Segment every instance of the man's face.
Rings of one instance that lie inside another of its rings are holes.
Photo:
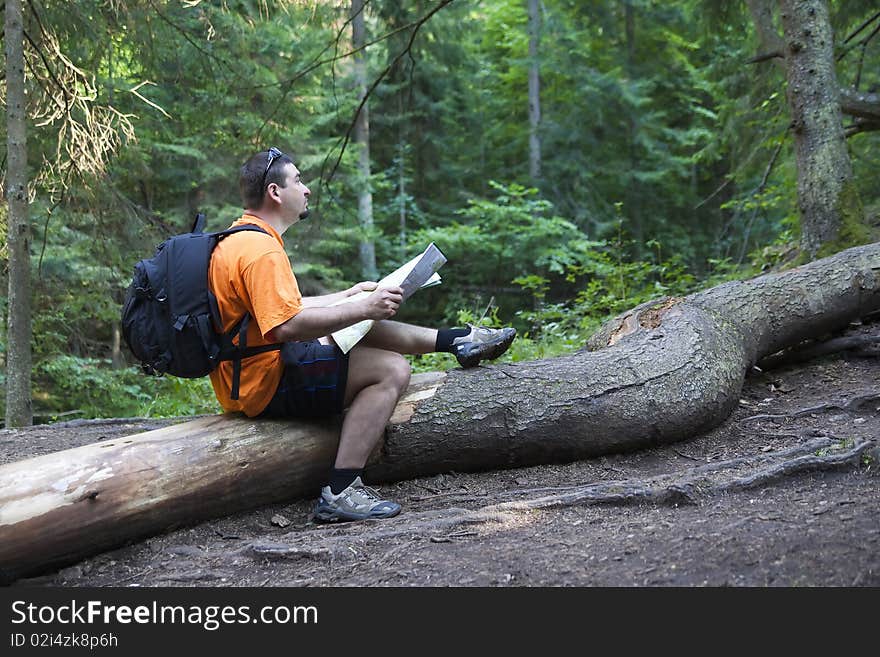
[[[282,205],[285,215],[290,219],[292,224],[307,217],[309,212],[308,201],[310,190],[301,180],[301,175],[297,167],[292,164],[287,164],[285,168],[285,187],[279,187],[278,192],[282,200]]]

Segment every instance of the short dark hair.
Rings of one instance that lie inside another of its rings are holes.
[[[267,173],[266,168],[270,156],[268,150],[258,152],[243,164],[240,170],[239,187],[244,209],[261,207],[265,193],[265,189],[269,184],[274,183],[284,188],[285,179],[284,170],[287,164],[293,164],[293,160],[285,154],[275,158]],[[265,183],[262,182],[265,174]]]

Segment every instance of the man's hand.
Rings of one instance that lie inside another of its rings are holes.
[[[367,319],[378,320],[388,319],[396,314],[399,307],[403,300],[403,289],[397,286],[385,288],[377,289],[371,294],[363,300],[365,314]]]

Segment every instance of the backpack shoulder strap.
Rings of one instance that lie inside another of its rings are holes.
[[[268,234],[265,230],[258,226],[253,224],[244,224],[213,233],[216,237],[221,238],[224,236],[245,230],[262,232]],[[203,233],[206,225],[206,215],[200,212],[196,214],[191,228],[190,233]]]
[[[261,232],[267,235],[270,234],[260,227],[253,224],[244,224],[213,233],[214,240],[213,244],[216,246],[219,241],[228,236],[239,232],[248,231],[252,231]],[[221,331],[222,325],[216,298],[214,294],[208,290],[208,300],[213,322],[218,331]],[[228,337],[238,333],[243,317],[231,330],[227,332]]]
[[[194,220],[190,233],[203,233],[206,223],[206,217],[204,213],[197,213]]]
[[[253,224],[245,224],[243,225],[235,226],[212,234],[214,238],[214,247],[218,244],[220,240],[228,236],[239,232],[248,231],[254,231],[261,232],[268,235],[267,231]],[[213,322],[219,333],[221,330],[222,324],[216,297],[209,289],[208,294],[208,300]],[[227,336],[232,336],[239,332],[240,324],[245,318],[244,316],[231,330],[227,332]]]
[[[268,351],[281,349],[282,344],[273,344],[251,347],[247,347],[247,327],[252,316],[247,312],[229,331],[222,335],[224,346],[219,357],[220,360],[231,360],[233,364],[233,373],[231,391],[231,398],[235,400],[239,399],[239,385],[242,359]],[[269,235],[267,231],[255,224],[244,224],[214,233],[217,242],[229,235],[245,231],[257,231]],[[222,326],[220,319],[219,308],[215,296],[209,292],[209,302],[214,323],[217,327]],[[239,345],[234,345],[231,339],[237,334],[239,338]]]
[[[229,235],[245,231],[252,231],[261,232],[267,235],[270,235],[265,229],[253,224],[241,224],[243,225],[236,226],[214,233],[215,237],[219,240]]]

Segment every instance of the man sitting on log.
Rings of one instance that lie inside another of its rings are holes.
[[[323,522],[395,517],[401,505],[384,499],[362,482],[362,471],[410,378],[410,363],[400,354],[453,353],[464,368],[478,365],[481,360],[498,358],[511,344],[516,334],[515,328],[491,329],[481,327],[432,329],[391,321],[403,299],[400,287],[379,288],[376,282],[362,282],[344,291],[317,297],[302,297],[281,238],[286,230],[308,215],[309,190],[292,160],[276,148],[254,154],[241,168],[239,181],[245,214],[232,225],[253,224],[267,232],[243,231],[224,238],[214,250],[209,271],[210,287],[217,299],[223,331],[227,332],[248,315],[245,334],[248,348],[283,342],[282,350],[269,350],[242,360],[237,378],[235,362],[224,361],[210,374],[215,393],[225,411],[241,411],[251,417],[324,417],[346,411],[334,466],[315,506],[314,519]],[[363,320],[375,320],[365,337],[345,355],[328,335]],[[338,305],[330,304],[363,291],[372,293],[362,299]]]

